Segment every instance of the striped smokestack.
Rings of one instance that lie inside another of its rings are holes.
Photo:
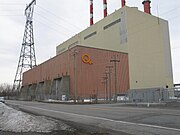
[[[103,0],[104,13],[104,17],[108,16],[107,15],[107,0]]]
[[[123,8],[124,7],[126,2],[125,0],[121,0],[121,4]]]
[[[93,25],[93,0],[90,0],[90,26]]]

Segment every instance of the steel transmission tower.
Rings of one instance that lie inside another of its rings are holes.
[[[19,90],[17,91],[19,91],[22,85],[22,76],[23,72],[27,71],[27,70],[31,69],[36,66],[36,61],[34,45],[33,27],[33,19],[34,5],[36,4],[36,0],[32,0],[32,2],[28,5],[27,6],[25,10],[26,21],[24,34],[23,41],[22,45],[19,59],[18,64],[17,70],[15,76],[13,87],[13,91]]]

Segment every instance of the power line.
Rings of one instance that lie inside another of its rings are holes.
[[[1,6],[6,5],[25,5],[25,3],[0,3]]]
[[[163,15],[166,14],[166,15],[178,9],[180,9],[180,7],[175,7],[177,8],[174,8],[165,12],[159,15]]]
[[[0,9],[0,11],[4,12],[15,11],[21,11],[22,13],[22,9]]]
[[[74,27],[76,27],[76,29],[80,30],[79,29],[81,28],[71,23],[65,19],[59,16],[58,16],[50,11],[42,7],[37,5],[37,7],[41,8],[40,9],[45,11],[59,19],[64,21],[73,26]]]
[[[42,15],[36,12],[35,13],[35,14],[45,19],[45,20],[49,20],[50,22],[54,22],[52,23],[62,28],[66,29],[66,31],[70,31],[74,33],[74,31],[70,30],[72,29],[67,28],[62,25],[58,23],[53,20],[49,19],[49,18]]]
[[[23,15],[0,15],[1,16],[15,16],[18,17],[16,16],[23,17]]]
[[[40,23],[50,29],[55,31],[57,33],[61,35],[62,36],[66,36],[68,38],[70,36],[65,33],[62,34],[62,30],[61,32],[54,28],[49,26],[49,25],[46,24],[34,18],[35,21]]]

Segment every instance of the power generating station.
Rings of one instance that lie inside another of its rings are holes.
[[[169,33],[168,22],[151,14],[150,6],[151,0],[143,0],[144,12],[135,7],[127,7],[124,0],[122,0],[122,8],[107,16],[107,1],[103,0],[104,8],[104,18],[98,22],[94,24],[93,19],[93,0],[90,0],[90,27],[84,30],[56,47],[56,56],[44,62],[23,74],[21,93],[21,97],[25,99],[34,99],[38,100],[55,99],[62,100],[63,95],[68,99],[81,99],[94,98],[110,100],[116,98],[118,94],[125,94],[132,90],[164,89],[173,87],[173,80]]]

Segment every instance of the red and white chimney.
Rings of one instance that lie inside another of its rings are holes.
[[[151,1],[149,0],[145,0],[141,3],[144,5],[144,12],[150,14],[151,14],[151,9],[150,5]]]
[[[126,2],[125,0],[121,0],[121,4],[123,8],[124,7]]]
[[[107,15],[107,0],[103,0],[104,13],[104,17],[108,16]]]
[[[93,0],[90,0],[90,26],[93,25]]]

